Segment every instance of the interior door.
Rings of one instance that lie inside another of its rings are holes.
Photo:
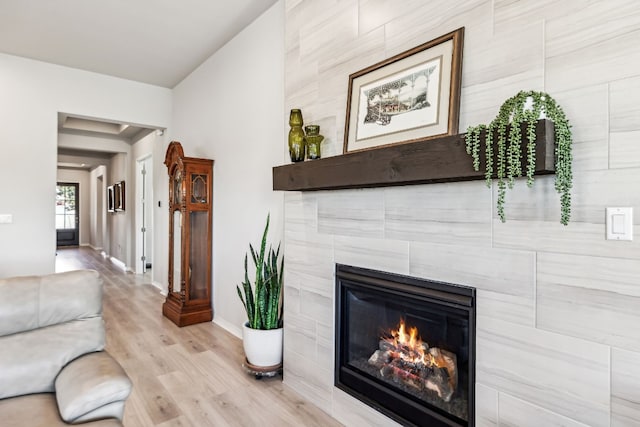
[[[79,246],[79,214],[78,210],[79,204],[79,183],[64,183],[58,182],[56,189],[56,201],[55,218],[57,237],[57,246]]]
[[[141,170],[142,180],[142,198],[141,202],[142,214],[142,225],[141,229],[142,237],[141,241],[142,245],[142,255],[141,259],[142,263],[142,272],[145,273],[147,272],[147,250],[146,239],[147,235],[146,206],[147,197],[146,192],[146,174],[147,174],[145,161],[141,163],[142,168]]]

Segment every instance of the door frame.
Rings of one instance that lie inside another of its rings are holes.
[[[75,226],[75,235],[74,239],[70,242],[65,242],[64,244],[60,244],[60,232],[64,232],[72,229],[58,229],[56,226],[56,247],[75,246],[79,246],[80,224],[79,220],[80,216],[80,193],[79,182],[57,182],[55,187],[62,186],[71,186],[75,187],[75,216],[74,220]],[[57,212],[55,215],[58,216]]]
[[[153,179],[150,187],[149,180],[144,178],[142,174],[143,167],[145,169],[146,177],[153,177],[153,154],[148,154],[136,159],[136,169],[135,210],[135,263],[135,274],[144,274],[146,271],[146,264],[148,260],[147,256],[153,248],[153,231],[149,234],[140,230],[144,227],[153,230]],[[151,224],[145,224],[145,217],[150,218]],[[143,255],[146,259],[142,260]]]

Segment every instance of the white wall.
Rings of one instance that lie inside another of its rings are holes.
[[[108,240],[106,237],[107,211],[106,193],[107,171],[106,166],[101,165],[90,171],[90,186],[91,192],[90,197],[91,201],[90,210],[90,245],[95,249],[103,250],[108,254]]]
[[[163,137],[157,137],[157,141],[153,146],[153,217],[154,230],[153,243],[153,250],[154,262],[152,270],[152,279],[155,285],[162,289],[168,288],[168,235],[169,225],[168,194],[169,190],[168,183],[169,179],[166,166],[164,164],[165,155],[168,144],[168,132],[165,132]]]
[[[91,202],[90,176],[89,172],[85,170],[63,169],[57,169],[57,182],[70,183],[79,183],[79,189],[79,244],[82,245],[90,245],[90,236],[91,212],[90,208]]]
[[[131,190],[127,187],[132,185],[129,176],[129,160],[131,156],[127,153],[118,153],[111,158],[108,169],[109,185],[114,185],[116,182],[125,181],[125,189],[124,196],[125,200],[124,211],[109,212],[107,216],[107,233],[109,237],[109,255],[124,264],[127,268],[131,268],[129,261],[131,250],[131,222],[133,218],[130,211],[131,207],[129,201],[131,198]]]
[[[171,139],[181,141],[186,156],[214,159],[213,218],[213,289],[214,321],[238,335],[246,316],[234,288],[242,281],[244,272],[243,260],[250,242],[258,245],[267,215],[271,213],[271,241],[276,243],[282,239],[282,225],[283,195],[272,191],[271,167],[283,163],[286,122],[283,103],[284,85],[284,6],[281,0],[210,58],[174,89],[173,124]]]
[[[301,108],[306,122],[318,122],[328,141],[323,154],[341,153],[349,74],[463,26],[465,27],[460,129],[490,121],[507,98],[524,89],[546,90],[561,104],[573,126],[574,178],[572,220],[567,227],[560,225],[560,208],[553,176],[537,177],[533,190],[519,182],[506,199],[507,222],[502,224],[495,213],[495,193],[479,181],[358,190],[286,193],[285,199],[285,325],[284,382],[349,426],[392,425],[391,421],[333,386],[334,264],[341,263],[473,286],[477,289],[477,426],[639,426],[640,420],[640,240],[637,233],[640,215],[635,214],[636,236],[632,242],[605,241],[604,209],[608,206],[632,206],[638,213],[640,200],[640,13],[637,1],[567,1],[447,0],[394,2],[377,0],[347,0],[336,2],[286,0],[286,106]]]
[[[171,91],[167,89],[8,55],[0,54],[0,144],[4,153],[0,158],[0,188],[3,196],[0,200],[0,214],[13,214],[13,224],[0,225],[0,277],[22,274],[40,274],[54,272],[55,250],[54,200],[57,168],[57,115],[59,111],[82,115],[143,124],[160,127],[169,127],[171,116]],[[20,176],[19,185],[14,181]]]

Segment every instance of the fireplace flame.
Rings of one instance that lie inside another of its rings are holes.
[[[407,327],[403,318],[401,319],[397,330],[391,330],[391,338],[385,338],[386,341],[393,345],[394,348],[402,349],[394,355],[411,363],[421,363],[428,367],[438,366],[435,358],[428,351],[428,345],[420,338],[417,327],[409,327],[407,333]]]
[[[458,378],[456,354],[438,347],[432,347],[422,340],[416,327],[408,327],[402,317],[396,330],[390,330],[382,334],[378,342],[378,349],[368,358],[368,364],[379,369],[378,374],[383,378],[395,384],[399,384],[412,390],[428,390],[436,393],[444,402],[450,402],[456,390]]]
[[[398,331],[392,331],[392,335],[397,338],[397,343],[407,345],[412,349],[416,348],[421,342],[421,340],[418,336],[418,331],[416,327],[411,327],[408,335],[406,332],[406,327],[403,318],[400,323]]]

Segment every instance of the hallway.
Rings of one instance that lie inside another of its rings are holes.
[[[106,350],[123,366],[133,383],[133,391],[126,404],[124,423],[126,427],[167,426],[329,426],[340,426],[336,421],[282,384],[281,377],[258,380],[245,373],[241,365],[243,357],[242,341],[215,324],[210,322],[179,328],[161,315],[161,308],[164,298],[142,275],[124,273],[89,247],[66,249],[58,249],[56,268],[57,272],[86,268],[98,270],[104,279],[104,316],[107,334]]]

